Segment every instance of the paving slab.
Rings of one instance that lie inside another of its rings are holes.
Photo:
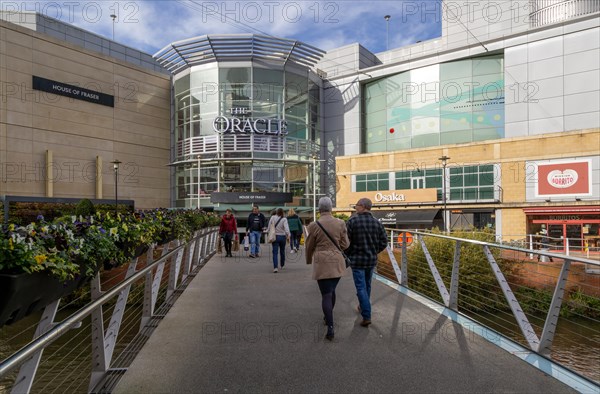
[[[250,259],[241,252],[231,259],[216,254],[200,271],[153,334],[115,389],[117,393],[391,393],[399,392],[438,393],[568,393],[574,390],[414,300],[375,280],[372,288],[373,324],[367,328],[360,326],[361,317],[356,311],[357,301],[350,269],[337,287],[337,300],[334,312],[335,338],[333,343],[324,339],[326,331],[322,321],[321,298],[316,281],[311,279],[311,267],[305,264],[303,253],[287,254],[286,269],[274,274],[269,251],[263,244],[261,259]]]

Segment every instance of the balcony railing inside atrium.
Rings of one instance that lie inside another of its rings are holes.
[[[256,153],[264,153],[281,154],[289,156],[295,156],[309,160],[313,155],[318,153],[318,146],[315,142],[304,139],[285,137],[279,138],[254,134],[218,134],[216,135],[192,137],[178,142],[176,148],[176,155],[181,161],[191,157],[196,158],[198,155],[247,153],[253,155]]]

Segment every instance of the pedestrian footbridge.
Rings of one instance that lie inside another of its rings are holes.
[[[334,313],[335,340],[325,341],[319,290],[302,253],[288,254],[285,268],[274,274],[269,247],[263,244],[260,258],[251,260],[243,250],[228,258],[215,253],[215,230],[201,234],[190,244],[165,246],[148,254],[148,261],[140,268],[133,263],[121,284],[99,292],[100,278],[93,283],[93,301],[57,325],[49,325],[47,319],[58,320],[48,309],[42,319],[40,337],[12,354],[0,364],[1,389],[16,392],[105,392],[128,393],[235,392],[328,392],[456,392],[469,393],[492,392],[582,392],[599,393],[600,387],[593,377],[588,377],[554,361],[551,347],[554,336],[537,326],[542,325],[509,301],[517,327],[526,329],[521,340],[491,330],[461,312],[458,300],[469,295],[460,293],[458,267],[448,279],[442,267],[435,264],[436,252],[423,247],[425,262],[441,302],[420,295],[409,289],[412,277],[409,249],[388,252],[383,258],[372,288],[373,325],[362,328],[350,270],[339,283]],[[564,295],[557,294],[544,320],[555,326],[561,320],[551,314]],[[557,288],[569,281],[568,271],[558,267]],[[499,282],[506,279],[496,263],[489,263],[491,276],[496,274]],[[495,255],[486,244],[481,243],[476,246],[488,250],[493,261]],[[459,266],[461,260],[459,251],[450,264]],[[417,233],[415,242],[428,237]],[[512,252],[526,256],[525,252],[508,248]],[[600,347],[596,336],[596,356]]]

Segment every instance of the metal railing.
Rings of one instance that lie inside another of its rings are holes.
[[[600,11],[600,0],[532,0],[532,11],[529,16],[530,20],[531,27],[537,27],[570,19],[594,13]]]
[[[98,273],[91,283],[91,302],[58,323],[54,323],[60,299],[45,307],[33,340],[0,363],[0,391],[9,387],[12,393],[47,392],[95,392],[110,391],[116,384],[154,329],[195,274],[216,252],[217,228],[207,228],[196,232],[193,239],[185,244],[175,240],[160,246],[161,256],[154,262],[154,245],[147,251],[145,266],[138,270],[138,257],[132,259],[122,280],[107,291],[101,290],[101,277]],[[50,354],[44,360],[56,356],[60,360],[54,360],[51,366],[44,366],[42,355],[46,348]],[[56,342],[62,342],[60,346],[52,346]],[[36,378],[41,369],[42,377]],[[91,353],[88,347],[91,339]]]
[[[461,313],[480,324],[488,327],[542,356],[547,357],[579,373],[591,381],[596,390],[600,390],[600,372],[597,368],[600,359],[600,277],[590,272],[600,269],[600,262],[580,257],[494,243],[494,234],[473,233],[474,239],[459,238],[448,235],[409,230],[387,229],[392,241],[383,259],[381,255],[378,273],[406,288],[428,297],[453,311]],[[529,259],[530,254],[543,256],[548,259],[548,264]],[[403,241],[397,242],[398,236]]]
[[[303,156],[309,158],[318,153],[318,147],[315,142],[307,140],[288,137],[281,137],[267,136],[252,134],[214,134],[216,135],[191,137],[177,142],[176,151],[176,155],[180,158],[205,154],[231,153],[273,153]]]

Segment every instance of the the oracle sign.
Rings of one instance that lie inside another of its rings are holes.
[[[255,119],[248,117],[250,114],[249,110],[245,108],[232,108],[230,112],[233,115],[242,115],[242,118],[221,116],[216,117],[213,122],[213,130],[218,133],[222,134],[226,133],[241,134],[248,134],[252,133],[272,135],[286,135],[288,134],[286,121],[282,119],[271,119],[261,118]]]
[[[577,181],[579,177],[577,171],[570,169],[562,171],[558,170],[554,170],[549,173],[547,177],[547,180],[550,185],[557,188],[562,189],[568,188],[574,185]]]

